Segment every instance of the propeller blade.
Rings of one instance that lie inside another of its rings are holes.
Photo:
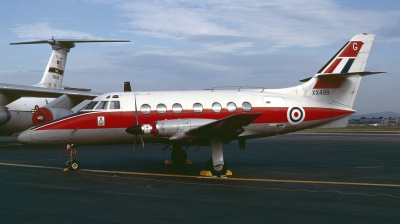
[[[138,114],[137,109],[136,96],[135,98],[135,115],[136,121],[136,125],[138,125]]]
[[[135,135],[133,147],[133,151],[137,150],[136,149],[136,148],[135,145],[136,147],[137,135]]]
[[[139,137],[142,143],[142,148],[145,149],[145,144],[143,140],[143,139],[139,133]]]

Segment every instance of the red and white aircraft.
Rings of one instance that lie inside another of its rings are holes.
[[[316,127],[346,127],[349,115],[355,113],[352,107],[362,77],[366,75],[381,73],[364,71],[366,64],[374,39],[374,35],[361,34],[355,36],[340,49],[313,77],[303,80],[303,84],[289,88],[277,89],[267,89],[263,88],[226,90],[213,89],[201,91],[114,92],[103,94],[97,97],[81,111],[72,115],[34,127],[22,133],[18,138],[21,143],[28,144],[73,144],[78,145],[132,143],[139,137],[141,143],[157,142],[166,144],[163,150],[170,146],[174,147],[171,156],[172,163],[184,163],[188,157],[181,146],[211,146],[211,158],[207,165],[208,170],[217,175],[225,174],[227,167],[223,157],[223,143],[227,144],[234,140],[238,140],[240,148],[245,148],[245,140],[250,139],[278,135]],[[77,164],[73,168],[80,168]]]

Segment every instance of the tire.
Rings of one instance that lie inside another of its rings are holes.
[[[212,174],[216,176],[225,175],[227,170],[228,165],[227,164],[225,160],[224,159],[224,164],[222,170],[218,171],[214,170],[213,162],[211,158],[207,163],[207,170],[209,170]]]
[[[185,163],[187,159],[187,155],[185,151],[181,149],[177,150],[173,150],[171,154],[171,161],[175,164],[183,164]]]
[[[81,167],[80,163],[76,160],[73,160],[71,164],[70,163],[70,162],[67,163],[69,170],[74,171],[79,171],[79,170]]]

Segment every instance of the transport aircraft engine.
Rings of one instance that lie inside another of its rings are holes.
[[[205,125],[216,120],[211,119],[199,119],[193,118],[195,119],[181,119],[163,120],[155,121],[152,125],[148,124],[136,125],[130,127],[126,129],[126,132],[133,135],[146,134],[152,134],[157,137],[172,137],[172,136],[176,137],[177,134],[184,134],[189,131],[197,128],[200,126]],[[176,140],[178,139],[173,139]]]
[[[37,126],[50,121],[73,114],[73,113],[71,110],[62,108],[49,108],[44,107],[37,109],[32,116],[32,121],[35,126]]]
[[[174,136],[179,133],[183,134],[191,130],[196,129],[200,126],[207,124],[216,120],[208,119],[174,119],[172,120],[167,120],[155,121],[152,126],[152,132],[154,136],[161,137],[170,137]]]
[[[11,115],[9,111],[8,112],[8,108],[4,107],[0,107],[0,125],[7,123],[11,118]]]

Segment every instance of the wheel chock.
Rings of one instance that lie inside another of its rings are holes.
[[[169,160],[165,160],[165,162],[163,162],[167,165],[169,165],[173,164],[173,162]]]
[[[230,170],[226,170],[226,174],[224,175],[228,176],[232,176],[232,172]]]
[[[190,160],[186,160],[186,162],[184,162],[188,165],[191,165],[192,163],[192,161]]]
[[[70,171],[69,168],[66,168],[61,171],[63,172],[69,172]]]
[[[200,172],[200,176],[207,177],[212,177],[212,173],[209,171],[203,170]]]

